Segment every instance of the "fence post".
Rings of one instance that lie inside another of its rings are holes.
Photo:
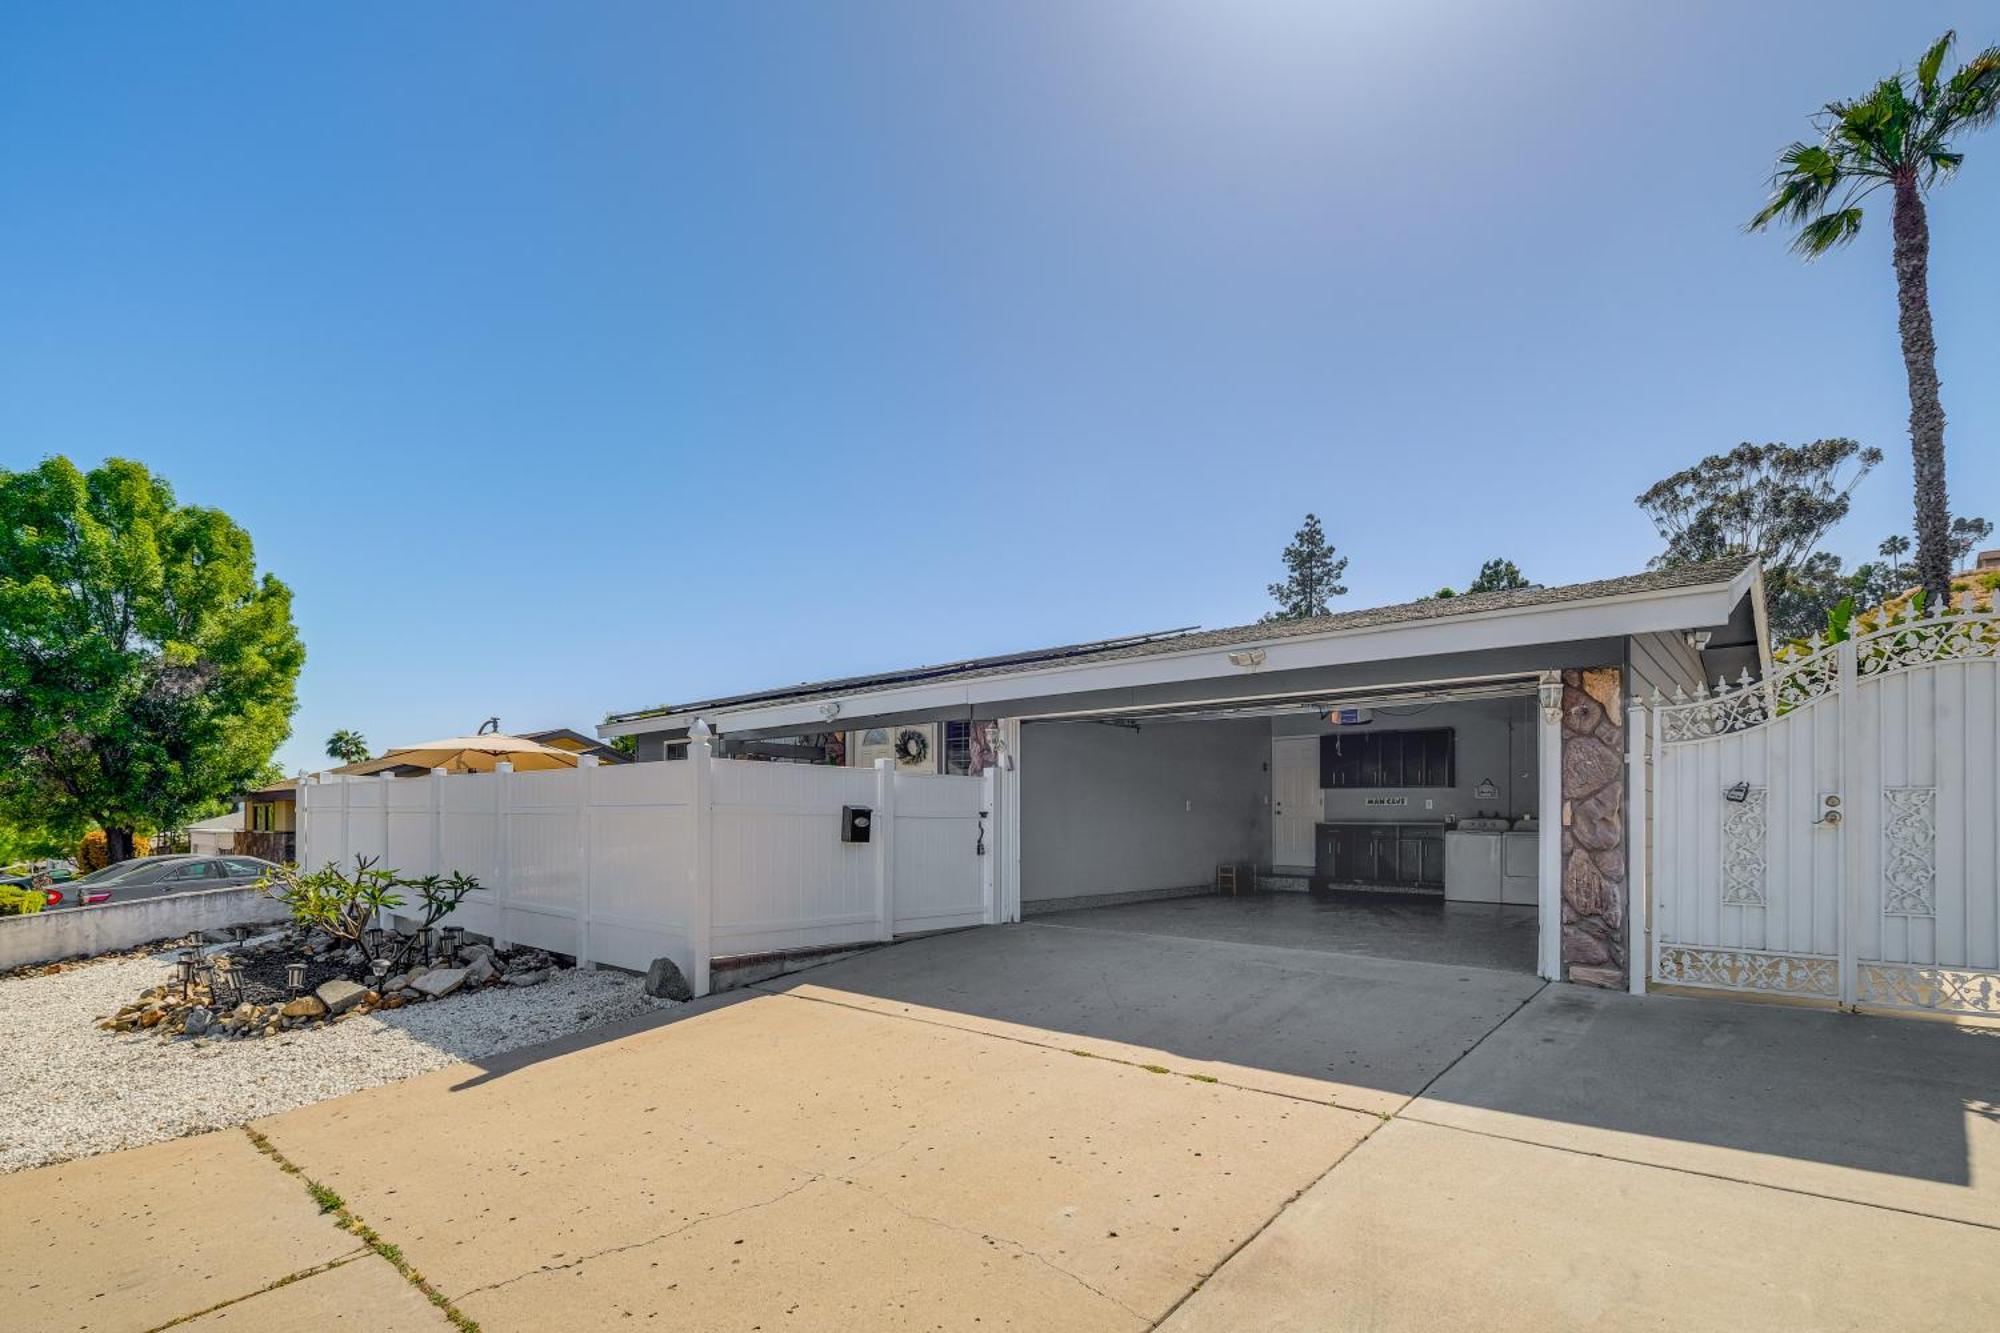
[[[689,738],[687,762],[691,765],[690,826],[691,833],[690,860],[691,895],[689,932],[693,967],[690,983],[696,997],[710,993],[713,919],[713,859],[711,817],[713,800],[712,748],[707,727],[698,720]]]
[[[429,799],[431,827],[430,832],[430,873],[442,875],[447,873],[442,859],[442,806],[443,780],[447,770],[439,766],[430,769],[428,776],[430,786]]]
[[[989,763],[980,774],[981,786],[978,843],[976,849],[979,854],[982,897],[982,919],[987,924],[997,924],[996,899],[999,830],[997,764]]]
[[[493,945],[503,951],[510,947],[510,942],[503,937],[507,926],[506,910],[512,883],[511,828],[512,782],[513,765],[505,760],[496,763],[493,771],[496,778],[496,802],[497,862],[499,869],[498,898],[494,919]]]
[[[1861,700],[1858,689],[1858,646],[1853,636],[1837,644],[1838,738],[1840,819],[1833,833],[1839,840],[1842,885],[1839,930],[1839,977],[1841,1006],[1851,1010],[1858,1004],[1858,933],[1863,898],[1861,825],[1856,820],[1856,807],[1851,787],[1856,775],[1858,743],[1862,736]],[[1826,811],[1821,794],[1815,793],[1815,819],[1824,819]],[[1879,812],[1882,797],[1876,793],[1874,810]],[[1871,729],[1865,734],[1872,740],[1878,733]]]
[[[593,829],[592,790],[595,770],[599,762],[596,756],[584,755],[578,759],[577,800],[577,830],[579,841],[579,896],[577,906],[577,944],[576,961],[579,968],[596,969],[590,950],[591,879]]]
[[[1629,993],[1645,994],[1651,960],[1648,861],[1650,820],[1647,716],[1643,698],[1636,692],[1631,695],[1626,714],[1628,810],[1626,815],[1628,914],[1626,933],[1626,959]]]
[[[396,776],[393,772],[386,772],[378,775],[383,786],[380,794],[378,828],[379,832],[378,845],[385,870],[398,871],[398,867],[387,864],[391,801],[388,786]]]
[[[341,854],[336,864],[346,866],[352,856],[352,812],[351,807],[352,783],[344,777],[337,777],[335,786],[341,795],[340,806]]]
[[[307,825],[308,818],[306,789],[308,785],[308,776],[305,770],[298,770],[294,779],[293,849],[290,860],[303,872],[309,872],[314,868],[308,861],[309,843]],[[277,850],[280,844],[275,841],[277,833],[273,817],[272,842],[270,850]],[[268,859],[283,860],[283,856]]]
[[[876,792],[875,807],[871,821],[871,839],[876,853],[878,938],[887,941],[894,937],[894,898],[895,760],[880,757],[874,763]]]

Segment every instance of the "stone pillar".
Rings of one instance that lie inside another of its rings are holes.
[[[1562,956],[1565,978],[1575,983],[1622,989],[1626,984],[1627,949],[1625,935],[1627,882],[1626,821],[1626,771],[1622,669],[1604,668],[1562,671],[1564,706],[1562,725]]]

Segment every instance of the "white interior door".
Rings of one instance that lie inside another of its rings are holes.
[[[1314,827],[1320,815],[1320,795],[1318,775],[1319,738],[1314,736],[1274,738],[1272,745],[1272,818],[1274,866],[1309,867],[1314,864]]]

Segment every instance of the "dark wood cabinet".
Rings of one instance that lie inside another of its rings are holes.
[[[1353,885],[1441,891],[1444,884],[1444,825],[1436,823],[1335,823],[1316,826],[1316,875],[1320,881],[1331,886]]]
[[[1320,738],[1320,786],[1331,789],[1383,788],[1448,788],[1455,784],[1455,749],[1453,728],[1434,728],[1403,731],[1337,731]]]

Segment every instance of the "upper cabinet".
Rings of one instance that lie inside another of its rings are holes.
[[[1320,786],[1334,789],[1379,788],[1448,788],[1454,785],[1454,731],[1450,727],[1399,731],[1339,731],[1320,738]]]

